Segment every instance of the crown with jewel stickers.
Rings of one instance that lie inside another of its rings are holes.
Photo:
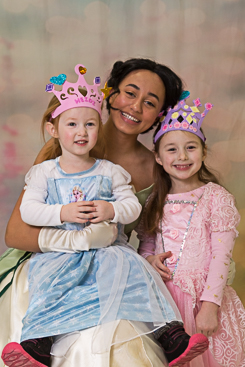
[[[206,139],[200,129],[204,118],[208,112],[212,109],[213,105],[210,103],[205,103],[205,110],[201,113],[198,108],[198,107],[202,106],[199,98],[193,100],[194,106],[190,106],[186,104],[186,100],[189,96],[188,96],[182,100],[175,106],[171,110],[169,108],[166,116],[161,117],[160,122],[161,122],[161,126],[154,138],[154,144],[164,134],[170,131],[175,131],[180,130],[190,132],[196,135],[205,142]]]
[[[87,107],[96,110],[101,117],[101,112],[103,99],[107,97],[111,88],[108,88],[106,83],[104,88],[100,89],[103,94],[99,93],[99,89],[101,81],[100,77],[96,77],[92,85],[87,84],[84,75],[87,70],[82,64],[77,64],[75,67],[75,71],[78,76],[78,79],[76,83],[71,83],[66,80],[66,74],[60,74],[59,76],[50,78],[50,83],[46,85],[46,91],[50,93],[52,92],[59,100],[60,104],[52,113],[52,118],[55,118],[63,112],[69,109],[79,107]],[[58,85],[62,85],[62,90],[60,91],[55,90],[54,84]],[[79,91],[82,89],[87,91],[86,97]]]

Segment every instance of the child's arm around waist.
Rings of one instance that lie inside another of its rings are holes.
[[[139,244],[138,253],[148,261],[155,269],[158,272],[164,282],[165,281],[170,280],[171,276],[170,275],[170,271],[167,266],[164,265],[164,261],[168,258],[172,256],[171,251],[166,252],[155,255],[156,246],[155,244],[157,235],[153,234],[146,234],[144,227],[144,209],[143,211],[142,217],[138,225],[135,229],[138,238],[140,242]]]

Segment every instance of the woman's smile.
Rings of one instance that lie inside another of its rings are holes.
[[[138,124],[138,123],[142,122],[141,121],[130,114],[129,114],[125,112],[121,111],[121,113],[122,117],[125,122],[134,123]]]

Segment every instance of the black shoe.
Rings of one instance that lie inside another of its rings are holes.
[[[50,367],[51,365],[51,357],[50,353],[51,349],[53,343],[52,338],[46,337],[45,338],[41,338],[23,341],[20,344],[25,351],[33,358],[46,366]]]
[[[209,344],[207,338],[202,334],[195,334],[191,337],[187,334],[182,326],[172,326],[163,334],[162,334],[158,340],[164,350],[169,366],[181,366],[185,364],[197,356],[203,353],[207,349]]]
[[[190,337],[185,331],[182,325],[176,325],[171,327],[166,331],[166,332],[162,334],[158,340],[159,344],[160,343],[164,350],[166,358],[169,363],[173,360],[179,357],[186,349],[188,345]]]

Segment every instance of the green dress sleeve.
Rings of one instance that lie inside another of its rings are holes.
[[[146,201],[149,196],[152,192],[154,184],[151,185],[151,186],[145,189],[135,193],[135,194],[139,201],[143,208],[144,206]],[[125,225],[124,231],[126,235],[130,238],[131,233],[133,229],[137,226],[140,220],[141,216],[139,216],[139,218],[133,222],[129,224]]]

